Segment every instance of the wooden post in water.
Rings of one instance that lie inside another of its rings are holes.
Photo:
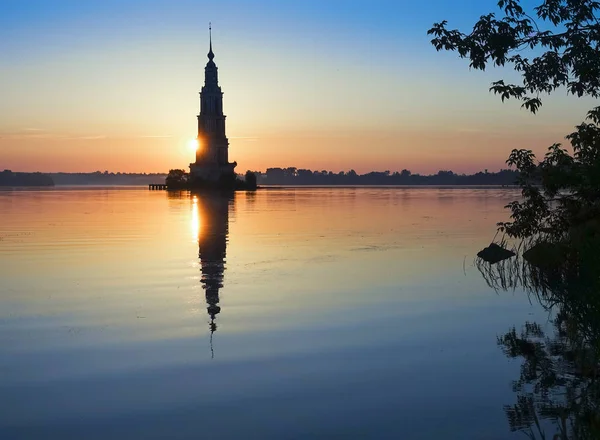
[[[149,190],[165,190],[167,189],[167,185],[165,184],[149,184]]]

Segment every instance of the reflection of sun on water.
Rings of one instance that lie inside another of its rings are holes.
[[[190,139],[188,142],[188,146],[190,150],[195,151],[197,151],[199,148],[199,144],[197,139]]]
[[[198,200],[195,195],[192,200],[192,205],[191,228],[192,236],[195,241],[199,240],[200,227],[201,227],[200,223],[201,221],[199,213]]]

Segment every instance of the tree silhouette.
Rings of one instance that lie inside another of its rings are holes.
[[[257,187],[257,178],[255,173],[249,170],[245,173],[245,182],[248,189],[256,189]]]
[[[481,16],[469,33],[447,29],[447,21],[435,23],[428,33],[433,36],[432,43],[437,50],[457,51],[460,57],[469,59],[471,68],[482,70],[489,66],[512,66],[521,76],[521,84],[507,84],[502,80],[494,81],[489,89],[504,100],[513,98],[522,101],[522,106],[535,114],[542,104],[541,96],[552,92],[561,87],[566,87],[567,92],[578,97],[589,96],[596,98],[600,96],[600,2],[593,0],[543,0],[531,11],[526,11],[519,0],[499,0],[498,5],[502,14],[491,13]],[[543,160],[539,164],[531,150],[513,150],[506,163],[520,171],[523,202],[516,201],[507,206],[512,210],[512,222],[499,223],[499,228],[514,237],[524,238],[539,237],[548,240],[564,240],[573,228],[586,224],[589,220],[600,216],[600,106],[588,112],[588,121],[577,126],[575,132],[567,136],[572,146],[572,154],[557,143],[551,146]]]
[[[180,169],[171,169],[166,177],[165,182],[170,188],[184,187],[188,180],[188,174],[184,170]]]
[[[517,182],[518,172],[506,169],[495,173],[487,173],[479,172],[471,175],[457,174],[451,171],[441,171],[432,175],[413,174],[405,168],[401,172],[386,170],[382,172],[373,171],[360,175],[353,170],[346,172],[342,171],[337,173],[330,171],[313,171],[309,169],[298,169],[291,167],[289,168],[268,168],[265,174],[260,174],[260,183],[272,185],[515,185]]]

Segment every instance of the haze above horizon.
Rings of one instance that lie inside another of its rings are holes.
[[[405,168],[422,174],[445,169],[467,173],[505,168],[504,162],[511,148],[529,148],[540,154],[553,142],[560,142],[585,116],[590,100],[567,97],[564,91],[543,99],[545,104],[537,116],[519,108],[519,102],[504,102],[487,91],[492,80],[516,78],[508,68],[475,73],[456,54],[435,52],[426,33],[433,23],[446,19],[450,25],[466,31],[480,15],[496,9],[496,1],[460,1],[402,2],[330,1],[278,2],[274,0],[240,1],[85,1],[64,0],[53,2],[23,0],[0,2],[0,113],[0,167],[17,171],[70,172],[104,170],[127,172],[167,172],[169,168],[185,168],[195,158],[188,141],[196,135],[196,119],[208,48],[208,21],[213,22],[213,49],[223,92],[231,159],[238,162],[237,172],[292,165],[300,168],[367,171]]]

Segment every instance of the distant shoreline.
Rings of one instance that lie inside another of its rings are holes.
[[[519,186],[497,185],[401,185],[362,185],[260,185],[256,191],[267,191],[288,190],[335,189],[339,190],[356,189],[405,189],[424,190],[428,189],[455,190],[483,190],[487,189],[518,190]],[[144,184],[75,184],[77,185],[63,184],[65,185],[43,186],[20,185],[6,186],[0,186],[0,192],[14,190],[23,191],[30,190],[34,191],[37,190],[49,191],[58,190],[86,190],[90,191],[97,190],[148,190],[148,185]],[[190,191],[186,189],[171,191]]]
[[[434,187],[438,186],[443,187],[514,187],[519,175],[515,170],[501,170],[497,172],[479,172],[471,175],[456,174],[451,171],[440,171],[436,174],[428,175],[412,174],[408,169],[401,172],[371,172],[364,174],[358,174],[353,171],[336,173],[329,171],[315,171],[292,168],[268,168],[266,172],[252,172],[256,177],[256,183],[263,188],[282,187],[314,187]],[[166,183],[167,173],[112,173],[99,171],[91,173],[23,173],[6,170],[0,173],[0,186],[104,186],[141,186]],[[244,178],[238,174],[238,179]]]
[[[0,171],[0,187],[51,187],[55,184],[53,180],[49,175],[37,172],[35,173],[13,172],[9,170]]]
[[[518,185],[504,185],[496,184],[484,185],[462,184],[449,184],[445,185],[441,184],[405,184],[387,185],[383,184],[379,185],[359,184],[351,185],[334,184],[330,185],[305,185],[301,184],[299,185],[261,185],[258,189],[273,189],[304,188],[308,189],[315,188],[346,188],[350,189],[355,188],[412,188],[416,189],[423,188],[462,188],[475,189],[479,188],[484,189],[488,188],[511,189],[519,189]]]

